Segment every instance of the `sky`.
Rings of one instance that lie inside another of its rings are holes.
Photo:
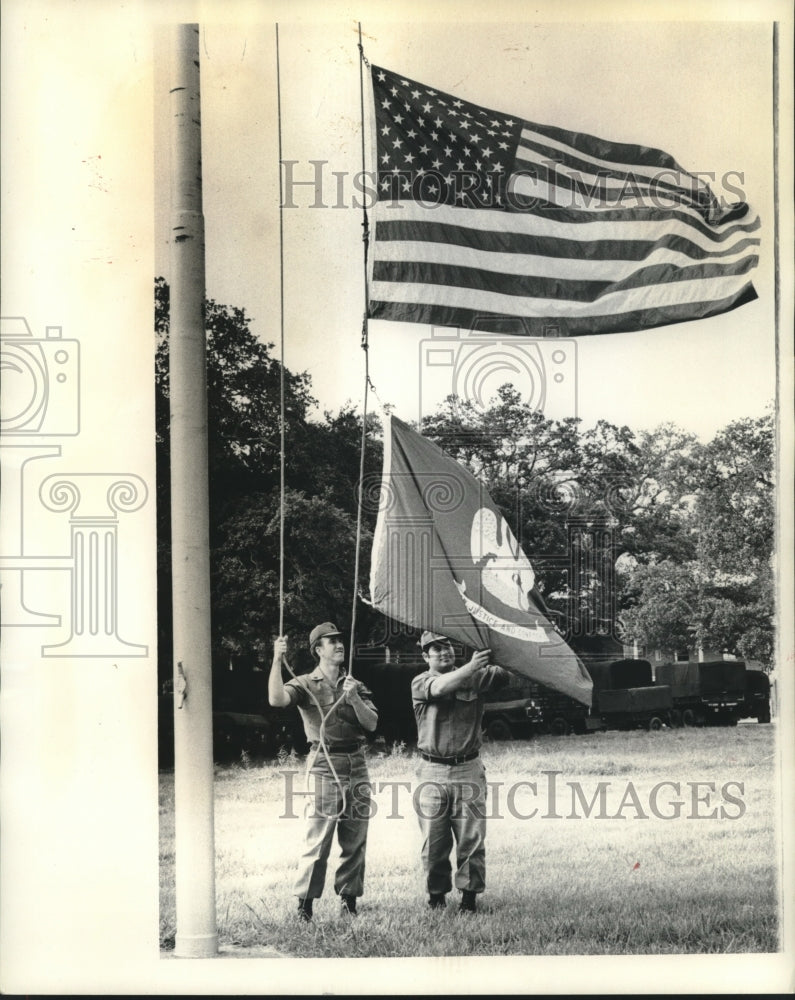
[[[640,431],[670,420],[706,440],[733,419],[760,416],[775,397],[773,214],[772,40],[770,24],[712,22],[410,23],[363,21],[363,49],[370,62],[499,111],[617,141],[657,146],[671,154],[686,170],[714,173],[713,191],[733,201],[738,186],[762,221],[760,263],[752,275],[759,299],[723,316],[641,332],[578,338],[565,344],[567,375],[559,386],[546,377],[549,359],[544,353],[542,379],[518,385],[527,400],[554,418],[578,415],[587,427],[602,418]],[[362,127],[356,21],[280,23],[278,33],[282,160],[291,160],[293,182],[312,182],[320,169],[322,207],[317,207],[314,184],[284,184],[283,235],[280,252],[278,97],[274,24],[201,24],[203,165],[208,297],[246,309],[256,335],[278,345],[280,334],[280,269],[283,265],[285,362],[290,369],[309,372],[320,411],[363,402],[364,354],[359,348],[364,302],[361,209],[353,206],[353,177],[362,170]],[[369,323],[371,403],[390,403],[400,417],[411,420],[430,410],[452,389],[450,372],[431,372],[423,361],[431,327],[374,320]],[[168,84],[165,39],[158,37],[155,68],[155,269],[168,278]],[[365,73],[365,164],[372,169],[373,144],[369,82]],[[486,399],[507,376],[497,371],[482,388]],[[436,332],[455,339],[456,329]]]

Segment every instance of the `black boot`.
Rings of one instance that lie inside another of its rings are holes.
[[[312,921],[313,901],[311,898],[299,898],[297,911],[299,919],[306,922]]]
[[[341,905],[341,909],[344,914],[356,915],[357,911],[356,904],[356,896],[341,894],[340,897]]]
[[[444,909],[446,905],[445,893],[430,893],[428,901],[428,906],[432,909]]]
[[[462,898],[459,907],[459,911],[464,912],[473,913],[477,911],[476,898],[476,892],[468,890],[462,890]]]

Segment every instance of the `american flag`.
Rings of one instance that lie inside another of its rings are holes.
[[[375,318],[534,335],[579,335],[630,331],[707,317],[726,312],[758,297],[747,274],[758,264],[758,217],[751,218],[745,202],[723,205],[702,179],[683,170],[669,154],[651,147],[607,142],[590,135],[542,125],[488,109],[374,66],[372,72],[377,140],[377,164],[369,316]]]

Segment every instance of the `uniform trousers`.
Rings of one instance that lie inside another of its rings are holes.
[[[309,774],[309,794],[305,808],[305,830],[303,851],[299,859],[294,893],[300,898],[315,899],[322,895],[330,853],[335,833],[341,850],[340,860],[334,877],[334,889],[337,894],[355,897],[362,896],[365,870],[365,856],[369,816],[371,812],[371,790],[364,752],[360,750],[350,754],[333,752],[329,755],[345,792],[343,810],[343,793],[333,776],[324,754],[319,752]]]
[[[457,889],[481,893],[485,887],[485,849],[487,788],[484,764],[479,757],[471,761],[452,765],[422,761],[417,773],[418,787],[414,798],[423,840],[421,853],[426,879],[427,891],[432,894],[446,894],[453,886],[450,856],[454,846],[456,850],[456,866],[454,884]]]

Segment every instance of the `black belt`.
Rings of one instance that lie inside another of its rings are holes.
[[[420,756],[427,761],[439,764],[452,765],[459,764],[473,760],[479,756],[479,749],[468,754],[451,757],[443,757],[435,756],[420,750]]]
[[[353,743],[331,744],[327,744],[326,749],[331,753],[338,753],[351,754],[360,750],[362,745],[358,742],[351,742]],[[319,743],[313,743],[311,746],[312,751],[316,751],[319,747]]]

